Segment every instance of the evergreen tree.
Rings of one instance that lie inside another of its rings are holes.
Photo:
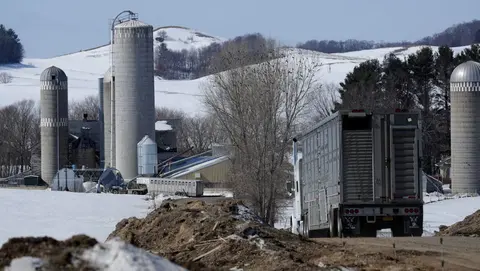
[[[18,36],[13,29],[7,29],[4,25],[0,24],[0,64],[6,64],[19,63],[23,60],[24,54],[24,49],[22,45]]]
[[[471,60],[479,62],[480,60],[480,46],[476,44],[472,44],[469,48],[464,49],[456,58],[455,65],[456,66],[460,64],[469,60]]]
[[[437,51],[435,55],[435,77],[434,84],[441,90],[437,93],[435,93],[434,100],[438,107],[449,111],[450,103],[450,78],[451,74],[455,67],[456,61],[454,55],[453,50],[447,46],[440,46]]]
[[[411,109],[415,107],[415,102],[414,93],[412,90],[412,82],[407,63],[403,61],[393,54],[386,56],[382,64],[383,72],[382,79],[382,83],[386,96],[389,97],[388,101],[390,101],[390,108]]]
[[[435,120],[437,116],[432,110],[432,99],[435,93],[434,94],[435,65],[434,55],[432,49],[429,47],[424,47],[414,54],[409,55],[407,62],[412,77],[413,85],[418,102],[418,104],[422,112],[423,122],[422,128],[423,150],[423,168],[425,172],[432,174],[434,169],[434,163],[433,159],[436,151],[433,143],[436,135],[435,131],[436,127]]]
[[[371,111],[383,108],[385,102],[385,98],[382,92],[381,83],[381,79],[382,69],[379,60],[369,60],[355,67],[353,71],[348,73],[344,81],[340,85],[341,87],[339,91],[341,99],[341,102],[335,104],[335,110],[344,109],[363,109]]]

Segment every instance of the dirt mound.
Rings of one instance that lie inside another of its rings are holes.
[[[44,266],[42,270],[89,270],[87,267],[83,268],[81,264],[74,267],[73,262],[75,256],[90,248],[94,247],[98,242],[96,240],[85,235],[76,235],[64,241],[58,241],[49,237],[34,237],[12,238],[0,248],[0,271],[11,264],[9,263],[14,259],[28,256],[42,259],[48,261],[48,264]]]
[[[440,226],[440,230],[436,235],[443,236],[461,236],[480,237],[480,210],[477,210],[476,212],[468,216],[462,221],[456,223],[450,226]]]
[[[171,200],[163,202],[159,208],[153,211],[144,219],[131,218],[122,220],[108,239],[118,237],[129,243],[166,258],[191,270],[258,270],[334,270],[330,268],[340,266],[357,267],[363,270],[387,270],[396,266],[401,266],[405,270],[435,270],[423,265],[417,258],[426,255],[420,252],[402,251],[383,253],[372,253],[355,251],[350,248],[344,248],[345,244],[320,243],[307,240],[283,230],[278,230],[263,224],[239,201],[229,199],[210,202],[195,200]]]
[[[165,259],[147,252],[143,249],[137,248],[118,239],[110,240],[104,243],[98,243],[96,240],[84,235],[79,235],[62,242],[48,237],[34,238],[35,237],[18,238],[11,238],[0,250],[0,270],[18,271],[31,270],[45,271],[72,270],[90,271],[113,270],[152,270],[185,271],[185,269],[178,266]]]

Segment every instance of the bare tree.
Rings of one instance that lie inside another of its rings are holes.
[[[221,128],[215,120],[213,116],[208,115],[206,116],[202,116],[188,117],[182,120],[182,124],[179,130],[178,137],[178,141],[180,149],[184,150],[193,147],[191,154],[197,154],[202,153],[210,149],[213,143],[223,143],[226,139],[223,132]]]
[[[221,129],[212,117],[208,115],[205,116],[199,115],[191,117],[181,110],[164,107],[156,107],[156,120],[167,120],[171,119],[180,120],[179,126],[175,128],[177,132],[177,148],[182,151],[192,148],[191,155],[198,154],[206,151],[210,148],[212,143],[224,142],[224,138],[222,136]]]
[[[187,116],[186,115],[183,111],[177,109],[173,109],[165,107],[156,107],[156,120],[178,119],[183,119]]]
[[[76,120],[82,120],[84,115],[84,114],[88,114],[88,118],[98,120],[99,118],[99,113],[100,109],[99,98],[97,95],[90,95],[79,101],[69,101],[69,119]]]
[[[331,115],[335,108],[335,103],[338,99],[337,100],[338,89],[337,85],[333,83],[326,83],[315,89],[311,93],[309,100],[310,100],[310,104],[308,113],[308,117],[310,121],[317,122]]]
[[[0,72],[0,84],[6,84],[11,83],[13,79],[12,75],[6,72]]]
[[[0,110],[0,125],[2,126],[0,156],[0,164],[8,168],[2,175],[10,175],[30,169],[32,165],[31,160],[33,154],[38,151],[40,142],[39,111],[33,100],[22,100]]]
[[[285,186],[287,178],[291,178],[286,169],[288,163],[286,157],[291,144],[291,139],[294,133],[295,126],[300,120],[300,116],[308,106],[306,99],[313,89],[318,87],[316,75],[320,65],[311,59],[298,53],[282,56],[276,48],[273,42],[269,41],[259,52],[260,58],[271,59],[258,64],[247,66],[248,44],[242,44],[227,48],[222,52],[216,62],[217,69],[221,70],[232,63],[236,63],[238,68],[215,74],[205,88],[205,104],[212,113],[216,121],[221,125],[233,147],[231,180],[235,196],[246,199],[258,215],[271,225],[275,222],[278,201],[286,192]]]

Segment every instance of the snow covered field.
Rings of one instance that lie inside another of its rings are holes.
[[[9,238],[19,236],[48,236],[63,240],[75,234],[86,234],[103,242],[115,228],[116,224],[122,219],[133,216],[142,217],[146,216],[148,212],[149,202],[144,200],[145,196],[83,193],[76,193],[39,190],[0,189],[0,201],[1,205],[0,212],[0,244],[6,242]]]
[[[25,59],[22,64],[0,66],[0,72],[6,72],[12,75],[13,81],[7,84],[0,84],[0,106],[7,105],[23,99],[28,98],[38,101],[40,97],[40,86],[39,77],[42,71],[48,67],[54,65],[64,70],[69,78],[69,100],[79,100],[86,96],[98,94],[98,79],[109,69],[110,55],[110,45],[48,59]],[[416,52],[421,46],[406,48],[399,47],[378,49],[336,54],[328,54],[291,48],[286,50],[288,55],[300,54],[306,55],[314,61],[321,64],[322,68],[318,75],[321,81],[335,83],[343,81],[347,73],[353,70],[355,66],[368,59],[376,59],[383,60],[384,56],[393,52],[402,58],[408,54]],[[208,76],[194,80],[178,80],[172,81],[155,79],[156,105],[182,110],[190,114],[200,113],[202,107],[200,99],[202,95],[202,85],[207,82]],[[178,50],[203,47],[215,42],[219,42],[226,39],[211,36],[189,29],[174,27],[168,27],[155,30],[157,36],[161,30],[167,34],[166,42],[167,47],[173,50]],[[455,53],[462,51],[465,47],[452,48]],[[436,52],[437,47],[431,47]]]

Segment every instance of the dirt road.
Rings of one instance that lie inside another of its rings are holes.
[[[328,239],[330,238],[315,239],[316,242],[324,243],[345,244],[345,249],[360,254],[359,256],[375,253],[380,253],[390,255],[394,258],[396,254],[404,254],[408,259],[408,254],[412,254],[412,258],[436,270],[441,270],[442,257],[444,261],[444,270],[480,270],[480,238],[468,237],[443,237],[443,245],[440,244],[440,237],[406,237],[404,238],[352,238],[342,239],[336,238]],[[415,251],[421,252],[421,255],[416,255]],[[392,245],[395,244],[395,249]]]

